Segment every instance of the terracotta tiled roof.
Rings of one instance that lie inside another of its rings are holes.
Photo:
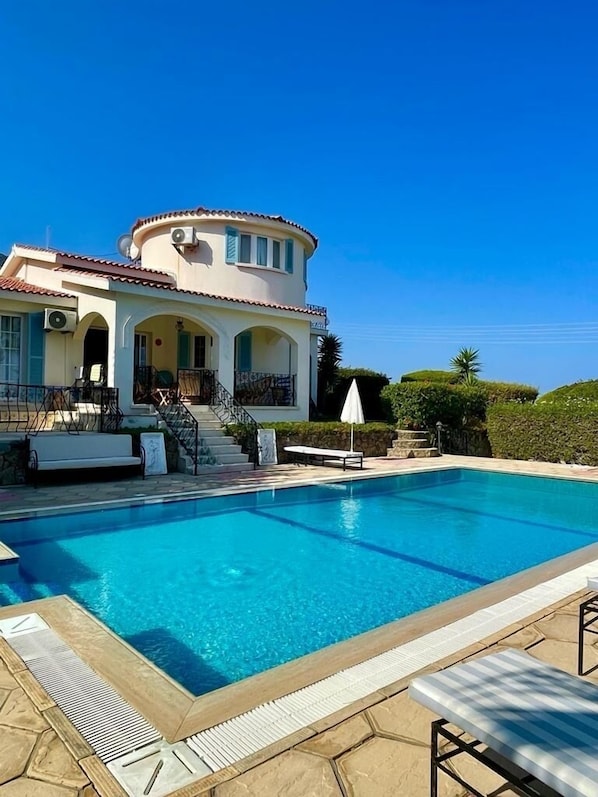
[[[128,262],[118,261],[86,255],[63,251],[56,249],[25,244],[16,244],[17,247],[34,251],[51,253],[55,255],[59,258],[77,260],[90,264],[94,264],[129,269],[133,271],[144,272],[149,271],[138,264]],[[165,272],[156,270],[152,268],[152,272],[165,276],[170,276]]]
[[[227,302],[297,312],[313,316],[321,316],[323,312],[302,307],[272,303],[262,301],[236,298],[196,291],[179,289],[174,285],[156,281],[148,277],[124,276],[106,273],[101,276],[113,281],[128,284],[132,284],[165,290],[178,294],[196,296]],[[86,276],[99,276],[98,272],[63,266],[58,271],[74,273]]]
[[[318,245],[318,238],[307,229],[296,223],[279,216],[260,213],[235,210],[214,209],[210,209],[200,206],[197,208],[167,212],[143,218],[139,218],[134,224],[132,228],[132,233],[143,225],[170,218],[175,219],[197,215],[233,217],[235,216],[255,218],[269,220],[289,225],[307,234],[312,240],[314,244],[314,250]]]
[[[33,294],[66,298],[76,298],[71,294],[61,292],[30,284],[23,281],[24,280],[8,277],[0,277],[0,290],[11,291],[22,293]]]

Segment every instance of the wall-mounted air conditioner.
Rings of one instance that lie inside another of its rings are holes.
[[[75,330],[77,325],[77,311],[54,309],[56,308],[46,308],[44,312],[44,329],[50,331],[71,332]]]
[[[190,226],[188,227],[178,227],[171,229],[170,237],[172,244],[178,247],[194,247],[198,243],[194,227]]]

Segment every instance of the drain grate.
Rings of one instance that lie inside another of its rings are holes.
[[[35,677],[93,749],[99,758],[106,763],[162,738],[160,733],[72,651],[56,633],[49,628],[15,636],[7,635],[7,642],[24,661]]]

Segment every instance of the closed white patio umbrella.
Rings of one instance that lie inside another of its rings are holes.
[[[343,406],[340,418],[341,422],[351,423],[351,436],[350,451],[353,452],[354,440],[354,424],[364,424],[364,416],[358,388],[356,380],[353,379]]]

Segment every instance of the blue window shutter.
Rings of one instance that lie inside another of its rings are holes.
[[[307,277],[307,263],[308,259],[307,254],[304,249],[303,254],[303,279],[306,290],[308,286]]]
[[[294,243],[292,239],[287,239],[285,242],[285,271],[291,275],[293,271]]]
[[[178,333],[177,362],[178,368],[185,369],[190,367],[190,333],[186,331],[182,331]]]
[[[225,259],[226,263],[238,263],[239,247],[239,234],[237,229],[227,226],[225,230]]]
[[[44,354],[45,346],[44,315],[43,311],[38,313],[32,313],[28,315],[28,367],[27,380],[29,384],[36,385],[44,385]]]
[[[252,363],[252,334],[249,330],[238,335],[237,344],[238,342],[237,357],[237,370],[245,372],[251,371]]]

